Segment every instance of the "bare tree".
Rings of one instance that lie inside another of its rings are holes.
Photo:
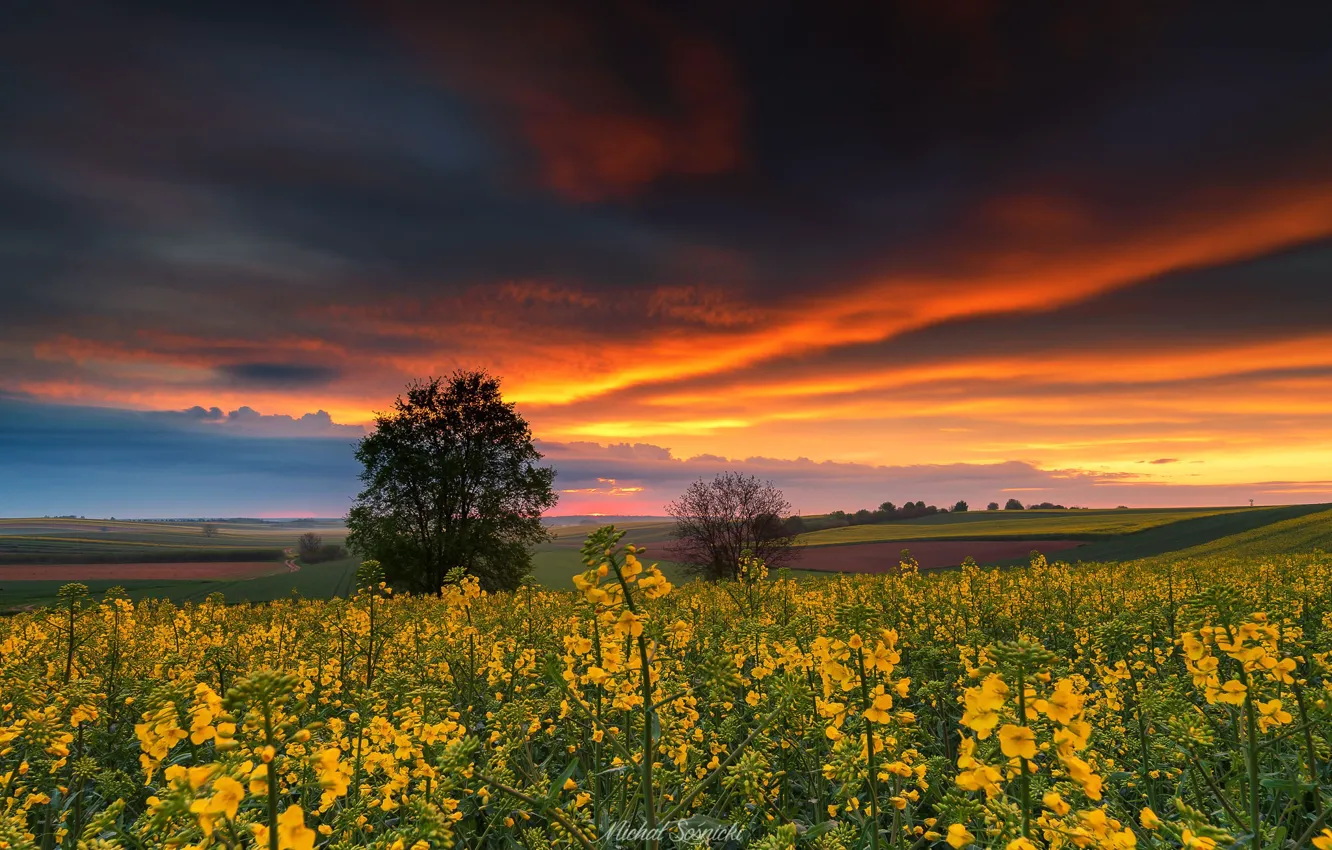
[[[298,551],[299,555],[303,560],[310,561],[317,558],[323,545],[322,538],[313,532],[308,532],[298,537]]]
[[[213,538],[219,535],[220,531],[217,525],[213,523],[204,523],[201,527],[202,535],[208,538]]]
[[[690,486],[683,495],[666,506],[666,513],[676,520],[675,541],[669,548],[668,556],[684,565],[691,572],[712,580],[738,578],[740,557],[747,551],[764,560],[769,568],[776,569],[794,560],[798,553],[791,547],[794,537],[782,519],[791,513],[791,506],[782,492],[770,482],[763,482],[751,475],[725,471],[710,481],[701,478]]]

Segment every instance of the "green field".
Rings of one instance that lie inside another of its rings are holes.
[[[307,598],[348,597],[353,587],[359,558],[346,558],[340,560],[304,566],[297,572],[283,572],[255,578],[231,580],[122,580],[83,580],[94,595],[100,595],[112,587],[121,587],[131,599],[148,598],[165,598],[176,602],[199,601],[218,591],[230,602],[260,602],[291,597],[294,593]],[[50,604],[65,581],[22,581],[3,583],[0,587],[0,610]]]
[[[217,532],[212,536],[205,535],[205,522],[145,522],[118,520],[42,519],[0,519],[0,563],[133,563],[139,561],[252,560],[237,556],[246,552],[268,552],[276,561],[282,549],[294,547],[299,536],[310,531],[320,535],[326,543],[342,543],[347,535],[341,522],[309,520],[286,522],[248,521],[218,521],[209,523]]]
[[[918,520],[828,529],[800,536],[799,543],[810,546],[948,539],[1082,539],[1090,542],[1058,557],[1073,562],[1102,562],[1215,555],[1267,555],[1332,549],[1332,505],[1301,505],[1257,508],[988,512],[945,514]],[[222,522],[217,537],[204,537],[199,523],[157,523],[92,520],[0,520],[0,554],[9,559],[72,563],[165,559],[154,555],[174,555],[186,562],[258,548],[277,549],[293,546],[301,533],[314,530],[328,542],[344,542],[346,531],[339,523]],[[96,595],[119,585],[133,598],[162,597],[178,601],[201,600],[213,593],[222,593],[227,600],[261,602],[298,594],[309,599],[348,595],[353,587],[358,558],[351,557],[256,578],[229,580],[98,580],[85,582]],[[539,585],[564,590],[582,567],[579,550],[594,525],[554,526],[554,539],[533,549],[533,574]],[[661,557],[673,527],[669,521],[620,522],[628,532],[626,539],[648,548],[648,562],[657,561],[668,578],[677,584],[687,580],[681,566]],[[63,581],[0,581],[0,610],[51,603]]]
[[[1273,510],[1269,508],[1172,508],[1164,509],[1055,510],[1043,511],[984,511],[940,514],[919,519],[825,529],[800,535],[799,541],[802,545],[817,546],[920,540],[1060,539],[1095,540],[1122,536],[1194,518],[1217,516],[1232,516]]]
[[[572,586],[571,576],[586,569],[579,553],[584,540],[598,526],[589,524],[556,526],[551,529],[554,540],[534,547],[532,573],[539,584],[552,589],[567,589]],[[666,521],[629,521],[615,523],[617,527],[628,530],[626,540],[647,548],[648,563],[657,562],[668,579],[676,583],[685,579],[677,564],[662,560],[662,548],[669,540],[673,523]]]
[[[1289,518],[1195,545],[1171,554],[1178,557],[1195,557],[1224,556],[1249,558],[1292,553],[1311,553],[1317,551],[1332,551],[1332,510],[1319,510],[1315,512],[1307,511]],[[1326,505],[1304,507],[1327,509]]]

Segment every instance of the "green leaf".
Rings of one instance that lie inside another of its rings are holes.
[[[1302,794],[1314,790],[1316,786],[1292,777],[1284,777],[1270,776],[1261,779],[1259,784],[1266,788],[1285,792],[1291,794]]]
[[[571,762],[552,782],[547,795],[547,800],[553,803],[557,798],[565,782],[571,778],[574,774],[579,765],[577,759]]]
[[[700,830],[724,828],[731,825],[729,822],[719,820],[704,814],[695,814],[688,818],[679,820],[674,823],[681,828],[693,830]]]
[[[799,834],[802,839],[807,839],[811,840],[819,837],[836,829],[839,825],[838,821],[834,820],[829,820],[808,828],[801,829]],[[799,829],[800,824],[796,824]]]

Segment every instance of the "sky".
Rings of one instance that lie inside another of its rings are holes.
[[[341,516],[358,488],[352,445],[410,381],[463,368],[496,373],[558,473],[559,513],[656,514],[692,480],[731,468],[773,480],[803,514],[905,501],[1048,501],[1097,507],[1332,502],[1332,58],[1328,4],[895,2],[482,2],[98,3],[52,0],[11,9],[0,42],[7,73],[0,77],[0,515]]]

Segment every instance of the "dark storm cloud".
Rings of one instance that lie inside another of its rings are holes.
[[[218,370],[224,375],[240,384],[251,384],[269,387],[300,387],[317,386],[330,383],[340,375],[339,369],[316,366],[307,366],[278,363],[240,363],[220,366]]]
[[[877,399],[891,420],[902,413],[870,373],[918,369],[917,400],[959,402],[984,390],[1013,410],[1072,398],[1099,412],[1124,403],[1095,397],[1101,380],[1126,392],[1224,395],[1235,375],[1298,400],[1329,373],[1317,354],[1255,360],[1245,349],[1327,332],[1332,264],[1332,53],[1325,47],[1332,11],[1326,4],[893,2],[828,4],[520,2],[153,3],[56,0],[9,9],[0,43],[0,398],[176,409],[125,422],[124,434],[159,425],[208,440],[339,434],[415,376],[484,364],[567,437],[647,439],[749,422],[742,391],[807,383],[809,396],[772,402],[832,431],[822,400]],[[560,475],[587,490],[606,477],[627,488],[647,443],[583,466],[572,448]],[[1118,369],[1123,359],[1231,350],[1227,374]],[[1034,386],[985,367],[1073,363]],[[656,458],[666,488],[689,463],[725,465],[725,457]],[[866,458],[879,426],[870,421],[844,448]],[[652,404],[665,391],[697,391],[698,399]],[[1042,487],[1039,464],[1007,473]],[[840,482],[840,468],[812,465],[812,476]],[[1193,427],[1162,413],[1159,434]],[[1176,450],[1135,446],[1130,462]],[[816,491],[803,466],[782,472]]]
[[[141,280],[174,290],[228,287],[236,302],[214,322],[236,324],[266,301],[280,307],[390,293],[418,295],[514,278],[573,280],[590,289],[704,282],[780,297],[819,282],[965,261],[980,245],[1003,242],[1024,220],[984,213],[989,199],[1038,193],[1072,196],[1109,232],[1171,197],[1304,168],[1332,127],[1327,111],[1309,107],[1327,97],[1332,62],[1321,40],[1326,10],[1285,8],[1259,16],[1242,6],[1005,9],[984,3],[962,16],[955,4],[853,4],[755,12],[745,4],[624,9],[602,3],[420,6],[200,4],[181,5],[64,3],[26,5],[12,20],[3,47],[17,69],[3,85],[11,123],[0,156],[17,273],[14,317],[58,321],[79,315],[81,298],[119,291],[119,313],[143,314]],[[956,252],[960,234],[977,242]]]

